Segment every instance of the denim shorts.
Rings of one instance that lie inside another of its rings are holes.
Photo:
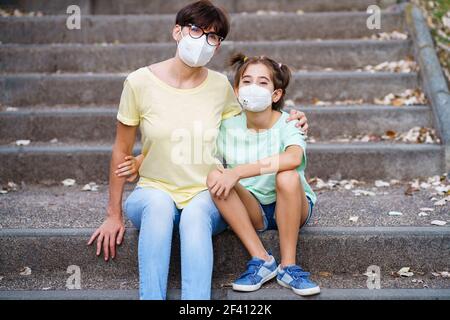
[[[276,218],[275,216],[276,202],[272,202],[274,203],[267,204],[265,205],[260,203],[261,213],[263,217],[264,226],[262,230],[256,230],[259,232],[263,232],[267,230],[277,230]],[[307,199],[309,204],[309,208],[308,215],[306,220],[301,227],[305,226],[309,221],[312,215],[314,205],[311,199],[307,196],[306,197]]]

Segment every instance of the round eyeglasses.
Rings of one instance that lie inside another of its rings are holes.
[[[218,46],[224,39],[224,38],[213,32],[206,32],[200,27],[198,27],[193,24],[189,24],[184,27],[189,27],[189,34],[192,38],[196,39],[200,38],[204,35],[206,35],[206,39],[208,44],[212,46]]]

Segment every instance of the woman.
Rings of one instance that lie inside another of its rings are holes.
[[[178,45],[175,57],[137,70],[130,74],[125,81],[117,116],[118,122],[110,169],[109,200],[106,220],[93,234],[88,243],[90,246],[97,238],[97,256],[103,248],[105,261],[115,257],[116,246],[121,244],[125,231],[122,212],[122,197],[125,178],[116,176],[115,171],[124,158],[132,153],[137,127],[141,127],[143,159],[139,173],[140,179],[136,188],[126,200],[125,209],[127,215],[139,232],[138,254],[141,299],[166,299],[172,235],[174,227],[179,229],[181,248],[182,299],[210,299],[213,258],[212,236],[224,230],[226,226],[211,198],[206,185],[207,174],[219,164],[215,158],[215,145],[219,127],[222,120],[240,113],[241,109],[230,84],[225,76],[204,67],[211,59],[229,32],[229,21],[223,10],[206,1],[198,1],[183,8],[178,12],[172,34]],[[307,129],[305,114],[299,113],[291,118],[304,122],[303,130]]]

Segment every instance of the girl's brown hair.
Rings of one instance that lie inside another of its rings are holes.
[[[241,53],[236,53],[230,60],[230,66],[235,67],[234,87],[238,88],[242,76],[247,68],[251,64],[255,64],[259,63],[263,64],[271,71],[272,81],[274,85],[274,90],[282,89],[282,95],[278,102],[272,102],[272,109],[278,111],[282,109],[284,105],[284,101],[286,93],[286,88],[288,87],[291,77],[291,72],[289,68],[285,65],[277,62],[272,59],[265,56],[256,56],[248,57]]]

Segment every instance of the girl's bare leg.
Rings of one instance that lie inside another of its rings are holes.
[[[233,190],[231,190],[227,199],[221,199],[212,195],[212,198],[221,214],[241,241],[251,256],[269,261],[269,257],[264,247],[255,230],[254,222],[259,228],[263,228],[263,220],[261,215],[259,205],[256,199],[245,188],[238,184]],[[208,181],[216,175],[221,173],[217,171],[212,171],[208,176]],[[251,211],[251,214],[248,210],[248,207]],[[244,197],[241,199],[240,195]],[[256,208],[258,211],[254,211]],[[210,185],[207,181],[208,186]]]
[[[302,185],[298,173],[294,170],[288,170],[277,173],[276,178],[276,185],[277,199],[275,212],[277,225],[278,226],[280,241],[281,267],[296,263],[296,252],[300,226],[306,221],[309,209],[309,205]]]

